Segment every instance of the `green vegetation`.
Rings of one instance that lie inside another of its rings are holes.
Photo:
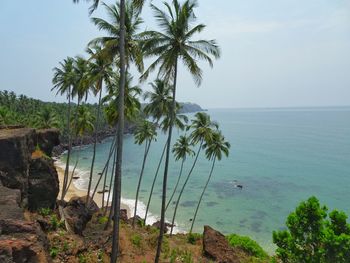
[[[230,234],[227,238],[231,246],[240,248],[246,252],[250,255],[260,259],[264,259],[268,258],[268,254],[263,250],[257,242],[246,236],[241,236],[234,234]]]
[[[187,242],[191,244],[195,244],[197,241],[202,239],[203,235],[198,233],[189,233],[187,238]]]
[[[59,252],[59,249],[56,247],[51,247],[49,253],[52,258],[58,257],[57,256]]]
[[[133,234],[130,239],[133,245],[134,245],[139,248],[141,247],[142,237],[138,234]]]
[[[52,212],[53,211],[49,208],[40,208],[38,212],[39,214],[45,217],[46,216],[50,215]]]
[[[316,197],[310,197],[307,201],[303,202],[288,216],[286,224],[288,229],[283,231],[273,231],[273,241],[277,246],[276,254],[283,262],[300,263],[335,263],[333,262],[342,263],[349,262],[350,256],[350,226],[347,222],[347,217],[345,213],[340,211],[335,210],[327,214],[328,210],[326,206],[321,206]]]

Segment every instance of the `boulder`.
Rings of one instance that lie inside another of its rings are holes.
[[[167,233],[170,227],[171,229],[172,225],[173,224],[168,223],[165,222],[164,234],[165,233]],[[154,223],[153,222],[152,226],[157,228],[160,229],[160,221],[158,221]]]
[[[24,218],[23,215],[23,209],[19,207],[21,199],[21,194],[20,190],[16,189],[12,189],[2,186],[0,181],[0,220],[3,219],[20,219]]]
[[[75,234],[82,235],[85,228],[87,224],[91,219],[93,214],[99,210],[99,209],[96,203],[92,200],[90,200],[90,203],[88,208],[86,205],[86,197],[72,197],[66,205],[63,210],[64,215],[66,222],[70,227],[70,228]]]
[[[120,219],[125,222],[129,221],[128,220],[127,209],[120,209]]]
[[[30,163],[29,171],[28,184],[28,206],[29,210],[33,211],[37,210],[41,208],[49,208],[53,209],[55,207],[56,199],[58,195],[59,191],[59,184],[58,175],[52,160],[45,157],[40,158],[32,159]]]
[[[218,263],[239,263],[240,261],[235,251],[229,244],[224,235],[209,226],[204,226],[203,241],[203,249],[204,255]]]

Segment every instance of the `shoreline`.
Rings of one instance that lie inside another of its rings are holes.
[[[74,183],[74,178],[73,181],[68,190],[65,196],[64,200],[68,202],[72,197],[80,197],[87,196],[87,192],[83,190],[77,188]],[[62,185],[64,177],[64,170],[62,167],[58,166],[56,162],[59,160],[55,160],[55,167],[58,175],[59,183],[59,195],[57,196],[60,196],[62,191]],[[100,209],[102,206],[102,194],[100,194],[96,193],[94,197],[95,202],[98,206]],[[131,208],[126,204],[122,202],[121,203],[121,209],[126,209],[128,218],[130,218],[131,214]],[[73,175],[76,175],[76,171],[75,174]]]

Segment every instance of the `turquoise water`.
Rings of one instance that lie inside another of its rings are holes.
[[[199,211],[195,228],[196,232],[202,232],[204,224],[208,224],[226,234],[235,233],[249,236],[258,241],[266,250],[273,251],[271,231],[283,228],[287,215],[303,200],[315,194],[328,208],[345,210],[350,216],[350,108],[339,108],[257,109],[220,109],[208,111],[212,119],[219,122],[221,130],[231,144],[230,157],[217,163],[213,177]],[[176,221],[180,230],[188,231],[196,204],[209,172],[210,165],[202,153],[183,197]],[[129,135],[125,137],[123,185],[122,195],[125,201],[132,205],[143,154],[143,146],[135,145],[133,137]],[[160,133],[158,139],[151,147],[149,158],[145,171],[140,198],[142,202],[146,202],[153,177],[166,137]],[[100,172],[107,155],[111,140],[109,139],[97,147],[96,173]],[[160,214],[161,192],[161,175],[156,186],[152,204],[150,209],[154,218]],[[79,166],[80,171],[87,171],[90,163],[92,146],[83,148],[81,155],[83,158]],[[181,163],[172,161],[170,169],[169,193],[175,184]],[[86,172],[81,172],[82,176],[75,184],[81,188],[86,188]],[[193,161],[189,158],[185,164],[184,173],[185,175]],[[242,190],[234,187],[235,180],[244,186]],[[170,219],[173,211],[169,209],[166,217]],[[141,215],[144,207],[140,206]]]

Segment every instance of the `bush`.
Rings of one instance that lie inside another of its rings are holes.
[[[347,222],[347,217],[345,213],[335,210],[327,215],[327,206],[321,207],[317,197],[310,197],[307,201],[300,203],[296,210],[289,215],[286,223],[288,230],[273,232],[273,241],[277,246],[276,254],[283,262],[314,263],[324,262],[325,263],[346,263],[350,262],[350,226]]]
[[[108,217],[106,216],[102,216],[98,218],[99,225],[100,224],[106,224],[108,221]]]
[[[246,252],[250,255],[258,258],[263,259],[268,257],[268,255],[261,247],[257,242],[246,236],[241,236],[234,234],[232,234],[227,237],[228,241],[231,246],[240,248]]]
[[[50,208],[40,208],[38,212],[39,214],[45,217],[46,216],[50,215],[52,211],[51,210]]]
[[[50,256],[53,258],[57,257],[57,256],[59,252],[58,248],[54,247],[52,247],[49,252]]]
[[[141,247],[141,243],[142,239],[140,235],[136,234],[134,234],[131,236],[131,240],[132,244],[136,246],[137,247]]]
[[[188,243],[193,244],[195,244],[198,240],[202,239],[202,235],[198,233],[189,233],[187,239]]]

